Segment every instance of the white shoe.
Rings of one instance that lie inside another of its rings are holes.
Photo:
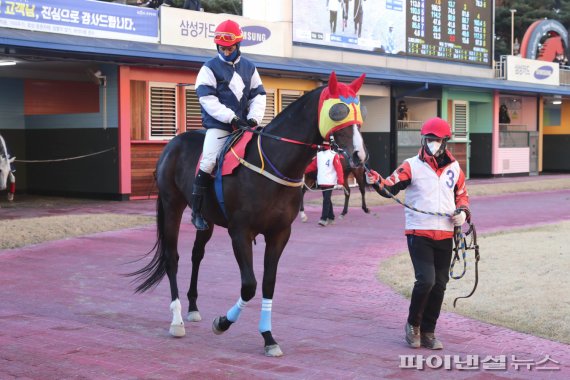
[[[327,219],[327,224],[329,225],[333,225],[335,224],[335,220],[333,219]]]
[[[300,214],[300,218],[303,223],[307,222],[308,218],[306,214],[304,213],[306,212],[301,212]]]
[[[320,221],[319,219],[318,225],[323,226],[323,227],[327,226],[328,222],[329,221],[321,219]]]

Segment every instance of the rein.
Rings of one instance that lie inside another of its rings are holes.
[[[251,132],[259,135],[257,143],[260,158],[262,163],[261,168],[248,162],[242,158],[231,147],[230,149],[240,164],[253,171],[258,173],[275,182],[288,187],[300,187],[304,185],[303,178],[295,179],[290,178],[282,174],[271,162],[261,147],[261,137],[264,136],[271,138],[275,140],[294,144],[307,146],[313,149],[319,150],[324,149],[324,145],[306,143],[301,141],[286,138],[270,134],[257,129],[243,127],[239,127],[239,133],[247,132]],[[265,161],[267,161],[270,167],[275,171],[277,175],[270,173],[265,170]],[[338,149],[340,149],[336,143],[334,143],[334,139],[331,134],[331,150],[334,145]]]
[[[466,250],[475,250],[475,275],[474,286],[472,290],[468,295],[455,298],[453,304],[454,308],[458,299],[467,298],[471,297],[474,293],[478,284],[478,263],[480,258],[479,249],[477,242],[477,236],[475,226],[473,223],[469,223],[469,229],[464,235],[462,232],[461,227],[455,227],[453,239],[454,243],[454,256],[450,266],[450,277],[457,280],[462,278],[466,272]],[[375,181],[374,185],[377,185],[386,194],[395,201],[401,205],[416,212],[429,215],[451,217],[454,215],[447,213],[435,212],[420,210],[401,201],[388,190],[384,187],[380,187],[380,181]],[[453,274],[453,268],[456,262],[463,260],[463,270],[461,274],[457,276]],[[469,245],[467,245],[466,238],[471,234],[471,239]],[[366,172],[367,173],[371,172],[367,165],[363,165]],[[460,259],[459,254],[460,249],[462,253],[462,259]],[[458,212],[461,210],[455,210]]]
[[[243,131],[247,131],[261,136],[265,136],[271,138],[275,140],[287,142],[300,145],[304,145],[316,150],[320,149],[324,149],[324,145],[306,143],[301,141],[291,139],[279,136],[274,135],[263,131],[263,129],[259,130],[258,129],[242,127],[240,125],[239,129]]]

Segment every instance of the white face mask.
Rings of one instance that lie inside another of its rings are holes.
[[[427,146],[432,155],[436,156],[442,144],[441,142],[435,141],[431,141],[427,143]]]

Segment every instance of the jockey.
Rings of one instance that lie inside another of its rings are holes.
[[[201,108],[203,124],[207,130],[203,146],[203,150],[198,172],[194,181],[192,207],[192,222],[198,230],[209,229],[201,214],[203,196],[211,180],[211,174],[215,166],[216,160],[228,136],[233,130],[247,128],[256,128],[263,118],[266,104],[266,93],[255,65],[247,59],[241,56],[240,43],[243,39],[242,31],[237,23],[231,20],[226,20],[216,27],[214,40],[218,53],[216,57],[209,60],[202,66],[197,76],[195,86]]]
[[[444,216],[424,214],[405,208],[405,232],[416,279],[413,289],[407,322],[405,328],[405,339],[410,346],[416,348],[421,346],[433,349],[442,349],[444,344],[433,335],[439,315],[449,277],[449,271],[452,254],[454,227],[461,227],[470,216],[468,195],[465,183],[465,176],[457,161],[446,148],[446,144],[451,136],[450,124],[440,118],[432,118],[424,123],[421,130],[422,147],[417,155],[404,161],[389,178],[384,180],[372,170],[367,179],[382,196],[389,197],[379,190],[384,187],[394,195],[406,188],[406,203],[415,208],[430,212],[453,214],[451,218]]]

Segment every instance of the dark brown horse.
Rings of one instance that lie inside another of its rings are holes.
[[[278,357],[283,353],[271,333],[271,308],[279,260],[291,234],[291,226],[298,213],[302,197],[301,187],[297,185],[286,186],[241,165],[232,174],[223,177],[223,193],[227,218],[219,206],[213,186],[206,192],[202,211],[210,229],[197,231],[192,253],[192,270],[190,288],[187,294],[189,302],[187,318],[191,321],[201,320],[197,305],[197,283],[199,268],[215,225],[227,228],[241,275],[241,298],[226,314],[215,318],[212,328],[215,334],[222,334],[236,321],[245,304],[253,298],[256,292],[257,282],[253,268],[252,243],[259,233],[265,237],[264,269],[262,287],[262,310],[259,328],[265,342],[265,355]],[[301,180],[305,170],[315,153],[316,145],[323,143],[323,136],[331,137],[356,164],[366,159],[359,130],[355,125],[361,123],[360,109],[356,93],[363,83],[364,76],[347,85],[338,83],[333,72],[328,85],[309,92],[290,105],[265,127],[261,135],[255,135],[246,149],[244,159],[249,165],[262,166],[257,140],[261,139],[260,145],[265,155],[266,170],[290,184]],[[170,327],[171,335],[180,337],[185,335],[177,282],[179,230],[183,211],[192,204],[191,196],[195,171],[202,149],[204,134],[190,131],[177,136],[167,144],[157,163],[156,176],[158,190],[157,209],[157,239],[152,260],[143,268],[131,274],[137,276],[139,284],[136,290],[142,292],[155,287],[166,274],[170,283],[172,321]],[[330,111],[319,113],[321,93],[336,97],[339,104],[331,106],[336,99],[327,100]],[[341,129],[333,127],[323,133],[322,125],[332,125],[323,123],[323,115],[333,120],[341,120]],[[342,102],[338,94],[344,95]]]

